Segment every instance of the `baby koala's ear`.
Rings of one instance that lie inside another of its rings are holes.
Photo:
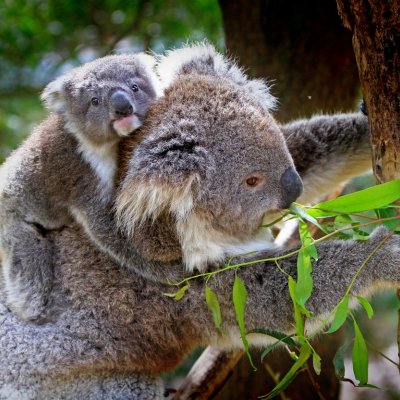
[[[156,65],[157,61],[155,56],[141,52],[143,53],[138,53],[133,56],[137,59],[144,69],[144,76],[147,76],[151,83],[156,94],[156,97],[159,97],[163,95],[163,87],[156,73]]]
[[[41,99],[45,105],[50,111],[57,112],[64,112],[66,105],[66,100],[67,88],[70,83],[69,78],[63,75],[48,84],[43,91],[41,95]]]

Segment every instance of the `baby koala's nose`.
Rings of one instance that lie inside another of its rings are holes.
[[[122,91],[117,91],[112,94],[112,95],[110,99],[110,103],[114,113],[116,117],[125,117],[131,115],[133,112],[133,107],[129,98],[127,94]]]

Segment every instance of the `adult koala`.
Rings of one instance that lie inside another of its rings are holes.
[[[201,47],[171,53],[161,64],[160,71],[166,77],[165,68],[171,75],[164,97],[155,102],[139,135],[123,144],[125,162],[121,169],[121,185],[116,205],[124,228],[129,231],[132,218],[134,248],[138,252],[136,264],[131,269],[123,268],[93,246],[77,226],[52,233],[56,258],[52,310],[55,321],[41,326],[23,324],[0,304],[0,399],[74,399],[80,397],[91,399],[162,399],[162,389],[156,375],[176,366],[195,346],[212,344],[231,348],[242,346],[231,300],[233,272],[219,273],[209,283],[217,293],[222,308],[224,336],[216,329],[204,299],[203,281],[193,281],[188,294],[178,303],[163,295],[173,290],[164,280],[187,274],[187,248],[197,250],[195,240],[208,244],[206,235],[229,238],[228,245],[218,240],[218,247],[229,253],[233,237],[247,243],[258,238],[259,223],[265,211],[286,205],[301,191],[294,164],[304,183],[304,195],[319,193],[318,177],[324,180],[323,188],[329,188],[343,178],[342,172],[365,165],[369,159],[367,126],[365,118],[356,114],[312,119],[279,128],[268,111],[271,97],[262,82],[248,80],[240,70],[209,48]],[[379,230],[365,243],[334,241],[318,246],[319,260],[314,263],[314,293],[307,306],[317,318],[323,316],[338,303],[360,265],[382,240],[387,232]],[[246,328],[264,327],[284,332],[293,332],[292,304],[288,293],[287,278],[272,263],[260,262],[238,271],[247,288]],[[364,295],[379,284],[399,285],[400,273],[398,254],[400,238],[395,236],[384,242],[359,275],[353,287],[352,293]],[[291,276],[296,276],[296,259],[292,257],[281,261],[281,265]],[[221,255],[217,252],[215,257],[195,262],[195,268],[214,267]],[[258,259],[288,251],[271,248],[254,256]],[[249,342],[255,344],[265,343],[265,336],[249,335]],[[193,232],[193,221],[199,221],[200,232]]]

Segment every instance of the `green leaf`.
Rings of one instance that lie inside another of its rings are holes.
[[[303,249],[305,254],[309,256],[315,260],[318,260],[318,255],[316,247],[314,244],[314,241],[310,233],[307,225],[303,221],[299,221],[299,233],[301,242],[304,249]]]
[[[294,279],[290,276],[288,278],[288,284],[290,296],[292,300],[294,309],[294,316],[296,328],[296,332],[297,338],[301,344],[305,344],[304,335],[304,323],[302,314],[300,306],[299,306],[297,301],[295,292],[296,290],[296,283]]]
[[[360,385],[364,385],[368,383],[368,352],[366,344],[362,334],[355,320],[354,321],[355,338],[353,346],[352,353],[353,368],[354,374]]]
[[[264,328],[257,328],[247,332],[250,333],[256,333],[265,335],[273,337],[291,346],[296,346],[296,344],[291,337],[293,336],[293,334],[289,335],[288,335],[284,333]]]
[[[270,330],[268,329],[258,328],[250,331],[247,333],[258,333],[267,335],[275,338],[279,340],[269,345],[265,348],[261,354],[261,360],[262,360],[276,347],[280,344],[283,343],[288,344],[286,345],[295,347],[297,345],[296,344],[292,338],[293,334],[289,335],[279,332]]]
[[[262,352],[260,357],[262,362],[266,356],[281,343],[283,342],[279,340],[267,346]]]
[[[353,232],[352,239],[356,241],[364,241],[368,240],[370,235],[366,232],[359,229],[354,228]]]
[[[248,357],[250,363],[254,370],[256,368],[253,363],[249,350],[249,345],[246,337],[245,320],[245,309],[247,298],[247,291],[243,281],[239,277],[236,273],[235,276],[233,290],[233,301],[236,317],[237,322],[239,327],[240,333],[244,348]]]
[[[386,207],[384,208],[376,209],[375,211],[378,218],[387,218],[396,217],[397,215],[396,209],[392,207]],[[400,227],[398,227],[399,221],[400,220],[391,220],[389,221],[382,221],[381,224],[385,225],[389,230],[393,230],[397,227],[396,231],[400,231]]]
[[[305,307],[305,303],[311,295],[313,286],[313,282],[311,274],[312,270],[311,258],[302,250],[298,253],[297,262],[297,275],[298,275],[295,292],[295,297],[297,302],[300,306]]]
[[[345,295],[339,304],[335,314],[335,316],[330,327],[327,332],[327,333],[331,333],[335,332],[343,325],[346,320],[347,316],[349,299],[349,295]]]
[[[374,389],[383,390],[382,388],[372,384],[359,384],[361,385],[357,385],[357,387],[363,387],[370,388]]]
[[[345,375],[345,365],[344,363],[345,351],[348,345],[349,344],[344,344],[337,350],[335,354],[333,359],[333,363],[336,375],[339,380],[343,380],[343,379]]]
[[[313,355],[313,366],[314,370],[318,376],[321,372],[321,358],[314,350]]]
[[[176,302],[177,301],[181,300],[184,296],[186,292],[190,287],[190,285],[186,285],[182,287],[175,293],[164,293],[165,296],[173,298]]]
[[[312,265],[311,258],[317,259],[318,257],[317,251],[310,233],[307,226],[303,221],[299,221],[299,233],[302,244],[302,248],[298,254],[297,261],[297,279],[295,292],[296,302],[305,309],[305,303],[311,295],[313,287],[312,272]]]
[[[314,217],[333,215],[343,213],[348,214],[357,213],[369,210],[383,207],[400,199],[400,180],[396,180],[389,182],[346,195],[324,202],[319,203],[307,211],[308,214]]]
[[[335,229],[342,229],[348,227],[350,231],[351,230],[353,226],[354,221],[347,215],[339,215],[335,217],[334,222]]]
[[[324,227],[312,216],[304,209],[294,204],[292,204],[289,209],[291,213],[298,216],[304,220],[305,220],[311,223],[316,226],[322,231],[326,233],[326,231]]]
[[[369,319],[371,319],[374,314],[373,308],[372,307],[370,303],[364,298],[360,296],[356,296],[357,298],[364,308],[367,314]]]
[[[215,326],[222,332],[222,319],[219,302],[217,297],[215,293],[210,287],[206,285],[205,288],[205,294],[206,302],[212,314]]]
[[[303,366],[309,358],[312,352],[311,348],[307,343],[301,347],[300,353],[296,362],[292,366],[288,372],[268,395],[260,397],[262,399],[269,400],[276,396],[288,387],[293,380],[296,376],[300,368],[304,367]]]

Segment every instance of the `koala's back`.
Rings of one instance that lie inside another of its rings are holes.
[[[1,216],[2,220],[7,219],[7,215],[23,215],[24,220],[28,222],[38,222],[46,228],[53,229],[70,221],[67,206],[69,200],[78,186],[82,187],[82,180],[84,176],[90,176],[91,172],[87,165],[80,159],[78,144],[75,138],[65,130],[63,120],[61,116],[54,114],[45,119],[31,134],[19,148],[15,150],[2,166],[0,172],[0,192]]]

